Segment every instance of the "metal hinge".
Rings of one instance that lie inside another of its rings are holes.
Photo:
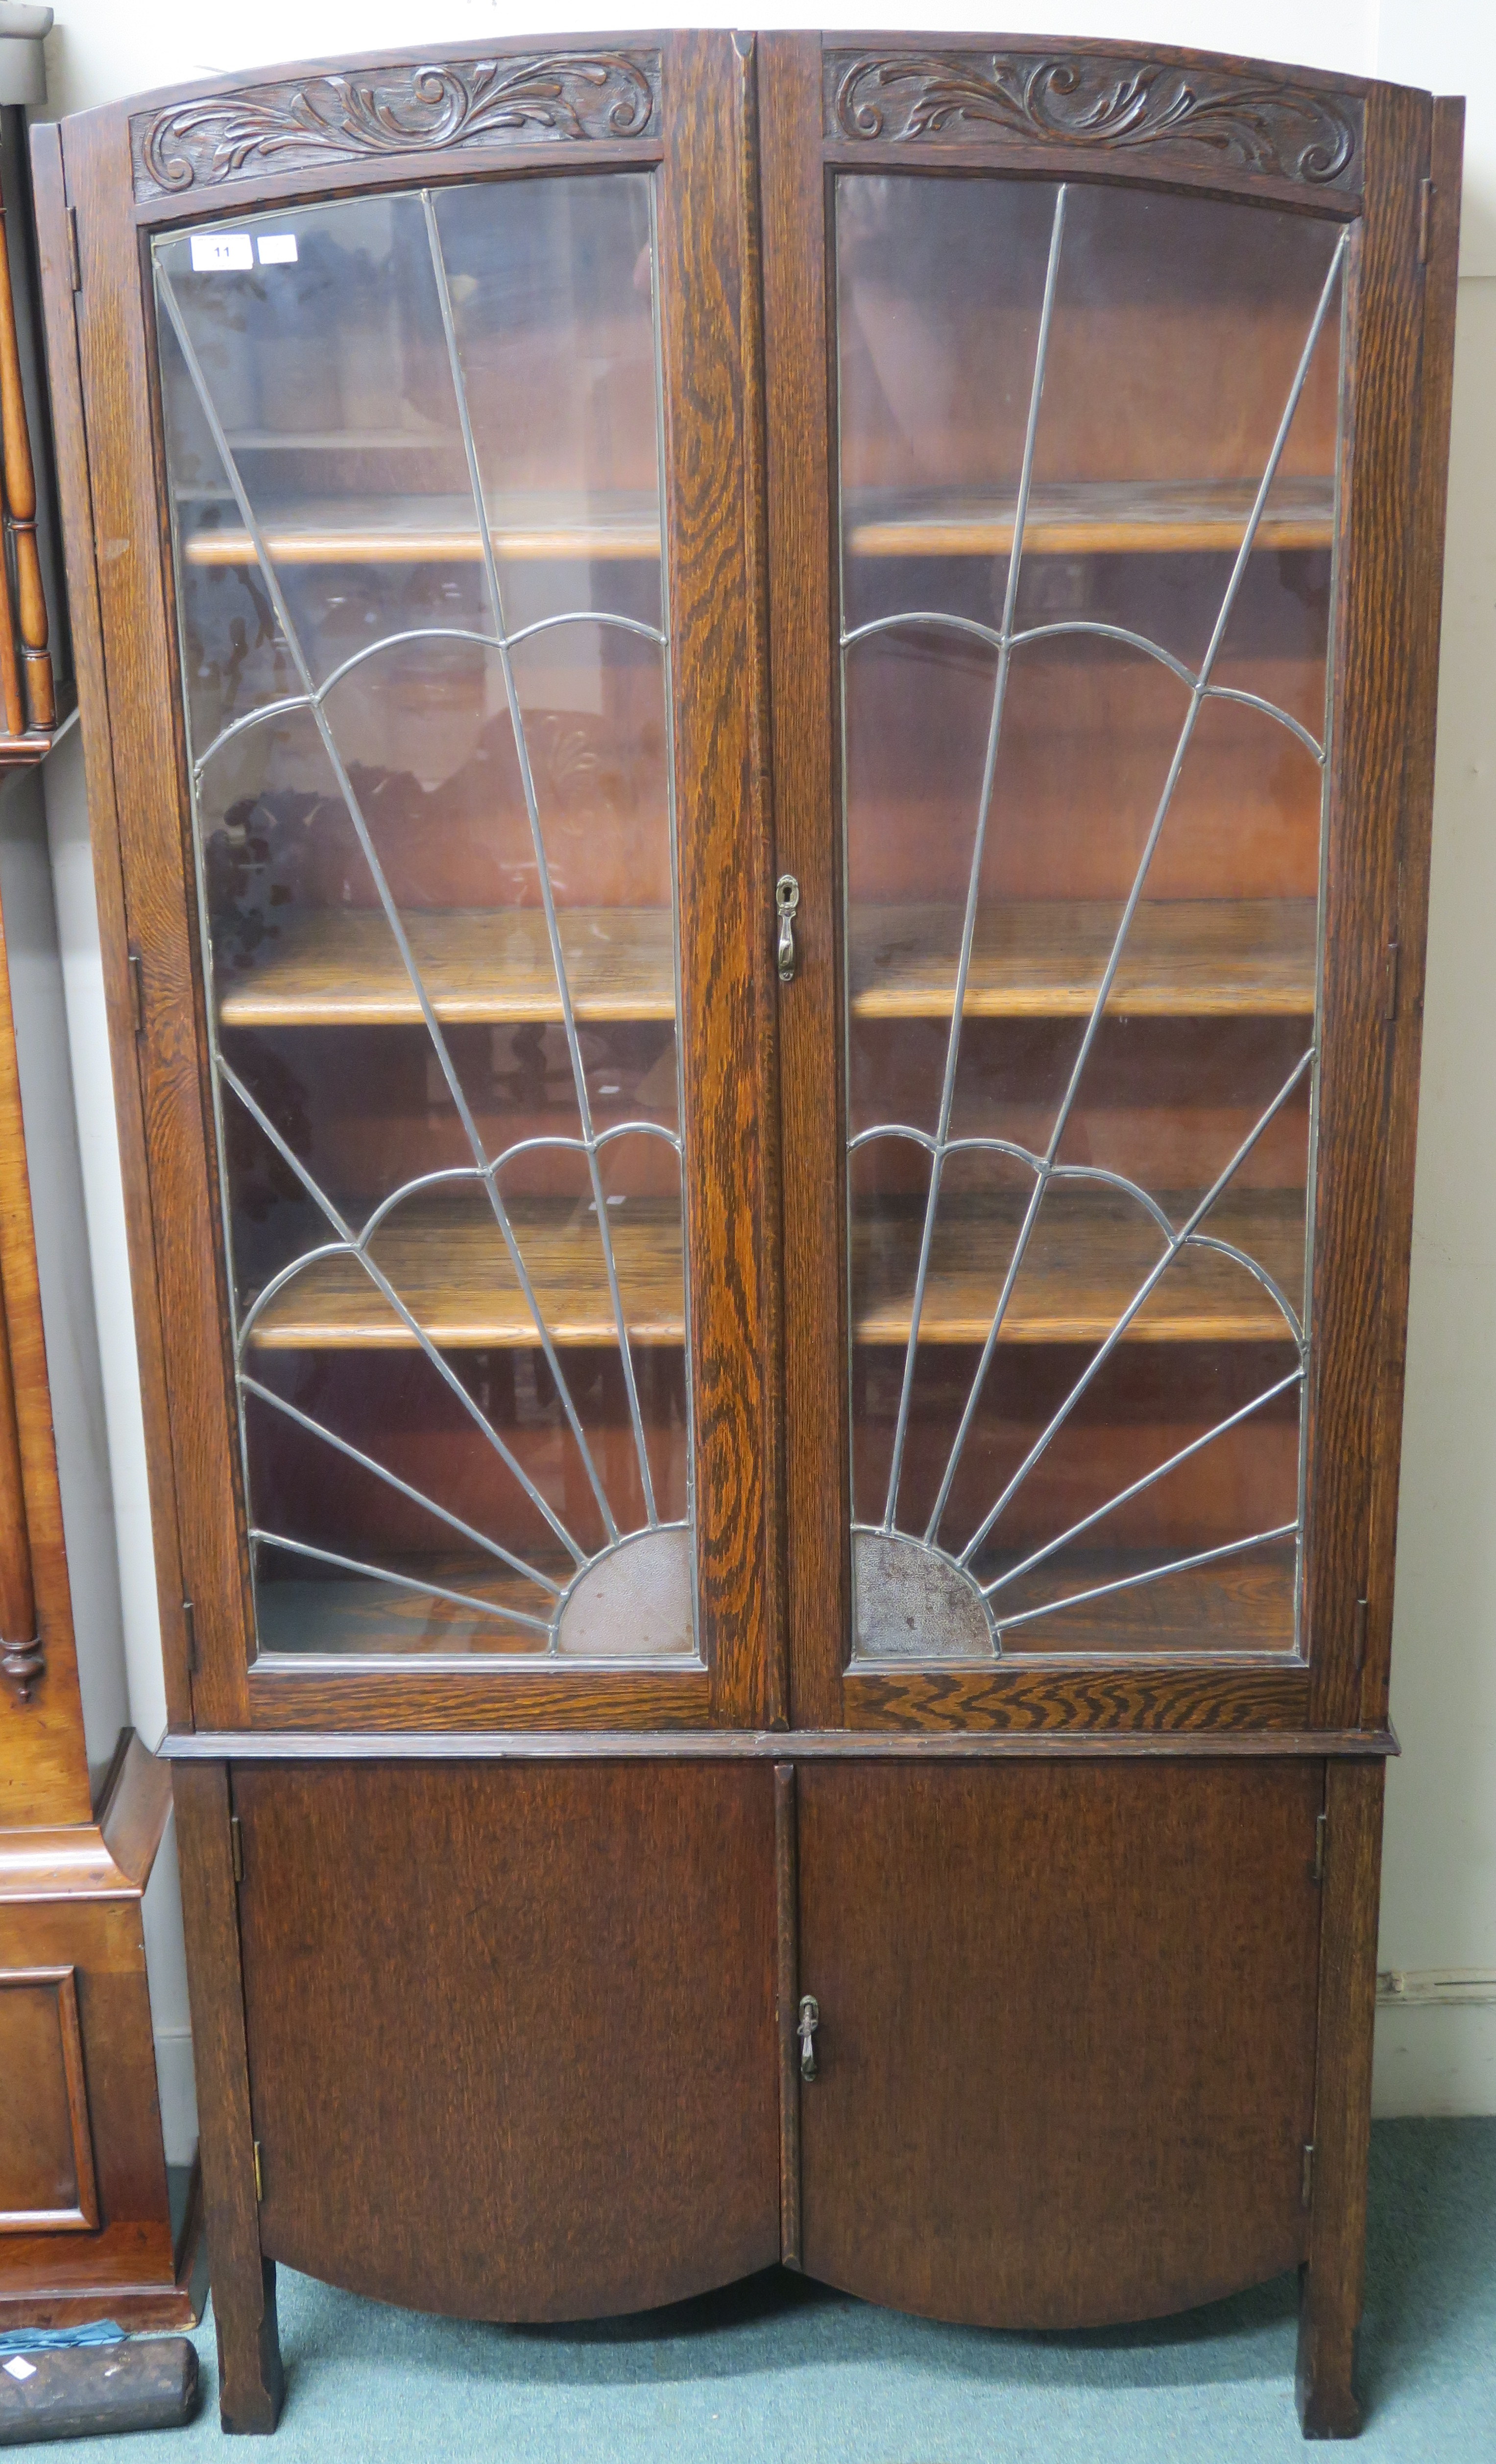
[[[144,1027],[143,968],[141,954],[132,944],[127,951],[127,960],[133,1025],[137,1041],[143,1035]]]
[[[240,1818],[234,1815],[230,1816],[231,1849],[233,1879],[236,1885],[242,1883],[244,1877],[242,1833]]]
[[[264,2196],[263,2163],[261,2143],[256,2140],[253,2144],[254,2183],[256,2202],[262,2204]]]
[[[1420,266],[1428,263],[1434,185],[1431,179],[1426,178],[1419,183],[1418,258]]]
[[[181,1604],[186,1641],[187,1673],[195,1675],[198,1670],[198,1651],[193,1602],[186,1597]]]
[[[76,209],[70,206],[66,209],[65,219],[71,285],[73,291],[76,295],[81,291],[81,272],[77,212]]]
[[[1316,1818],[1312,1880],[1317,1884],[1322,1884],[1324,1880],[1328,1817],[1327,1812],[1321,1810]]]
[[[1306,2211],[1310,2207],[1312,2194],[1313,2161],[1316,2147],[1312,2142],[1303,2146],[1301,2181],[1301,2204]]]

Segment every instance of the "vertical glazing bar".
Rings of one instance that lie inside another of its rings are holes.
[[[649,1528],[658,1528],[658,1518],[649,1456],[597,1150],[584,1066],[582,1058],[521,707],[511,658],[499,579],[463,375],[455,324],[433,197],[423,189],[422,202],[498,649],[498,655],[515,742],[586,1155]]]
[[[1334,252],[1201,665],[1155,811],[1060,1107],[1004,1284],[963,1409],[930,1528],[932,1534],[944,1507],[975,1416],[1012,1293],[1111,993],[1213,671],[1309,373],[1313,355],[1338,282],[1347,246],[1347,235],[1342,233]]]
[[[495,1218],[530,1307],[549,1364],[554,1366],[560,1393],[610,1540],[620,1536],[536,1305],[525,1267],[500,1199],[490,1163],[374,846],[361,804],[339,750],[226,434],[207,386],[168,274],[157,266],[160,290],[222,465],[249,536],[286,646],[299,676],[327,758],[353,825],[384,912],[413,989],[466,1137],[489,1193]]]
[[[1011,639],[1051,319],[1057,284],[1067,189],[1062,185],[1057,190],[1017,497],[1001,623],[1001,632],[957,974],[936,1132],[912,1307],[911,1327],[893,1440],[883,1531],[893,1530],[918,1345],[920,1324],[956,1084],[964,1001],[976,928],[981,872],[1011,659]]]

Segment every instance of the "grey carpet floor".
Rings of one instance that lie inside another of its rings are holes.
[[[584,2327],[512,2329],[433,2320],[343,2294],[282,2270],[279,2311],[289,2391],[273,2464],[423,2464],[489,2456],[513,2464],[988,2464],[1007,2456],[1063,2464],[1271,2464],[1304,2454],[1292,2403],[1296,2283],[1291,2277],[1178,2319],[1133,2330],[1042,2336],[947,2328],[881,2311],[779,2272],[666,2312]],[[1415,2464],[1496,2464],[1496,2120],[1384,2123],[1374,2130],[1366,2308],[1360,2381],[1368,2418],[1357,2455]],[[199,2333],[206,2394],[203,2415],[186,2431],[58,2449],[78,2463],[154,2464],[219,2449],[211,2318]]]

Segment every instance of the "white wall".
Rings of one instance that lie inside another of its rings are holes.
[[[1496,2111],[1496,1160],[1488,1056],[1496,1047],[1496,970],[1489,958],[1496,867],[1491,781],[1496,773],[1496,0],[1030,0],[1021,12],[1026,30],[1181,42],[1396,79],[1469,96],[1424,1074],[1417,1198],[1393,1709],[1406,1750],[1389,1777],[1381,1960],[1426,1998],[1386,2004],[1378,2018],[1377,2101],[1380,2111]],[[534,0],[515,11],[481,0],[268,0],[232,13],[196,0],[159,0],[143,11],[107,0],[62,0],[48,48],[50,111],[69,112],[150,86],[287,59],[397,44],[638,25],[641,13],[625,0],[570,10]],[[99,1321],[130,1697],[137,1723],[151,1740],[163,1726],[155,1602],[127,1286],[79,766],[70,752],[54,758],[47,796]],[[827,3],[819,9],[772,8],[766,24],[908,25],[908,7]],[[755,23],[756,15],[701,3],[656,11],[653,22]],[[994,9],[940,5],[942,28],[991,27]],[[186,2014],[176,1968],[162,1995],[179,2033]],[[163,2047],[163,2088],[181,2056],[180,2034]],[[158,1969],[168,1969],[169,1915],[163,1917]]]

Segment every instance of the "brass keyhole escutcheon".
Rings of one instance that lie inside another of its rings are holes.
[[[813,1995],[805,1994],[801,1999],[799,2007],[798,2033],[801,2047],[800,2063],[802,2079],[807,2081],[814,2080],[818,2075],[818,2065],[814,2046],[814,2037],[820,2024],[819,2001]]]
[[[797,965],[797,953],[794,925],[800,903],[800,888],[796,877],[787,873],[779,877],[775,893],[778,923],[777,958],[780,980],[787,983],[793,979]]]

